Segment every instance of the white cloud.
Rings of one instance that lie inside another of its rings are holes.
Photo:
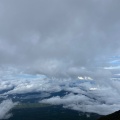
[[[99,104],[95,104],[97,105],[93,104],[89,105],[84,104],[80,105],[76,104],[69,104],[71,105],[66,105],[63,107],[68,108],[79,111],[91,113],[96,113],[101,115],[105,115],[110,114],[114,112],[119,110],[120,106],[120,105],[116,104],[118,105],[114,104],[113,105]]]
[[[60,96],[49,98],[50,99],[45,99],[41,101],[40,102],[40,103],[44,103],[56,105],[63,105],[64,109],[65,108],[71,109],[84,112],[95,113],[102,115],[106,115],[119,110],[120,106],[120,100],[118,103],[117,100],[115,101],[116,98],[113,98],[114,99],[110,101],[112,102],[109,102],[112,97],[113,97],[112,95],[111,98],[110,98],[106,96],[106,97],[101,99],[101,95],[100,97],[99,95],[100,99],[98,98],[93,98],[95,97],[94,95],[92,96],[88,95],[88,96],[80,94],[76,95],[72,94],[68,94],[70,95],[67,95],[63,97],[58,97]],[[114,104],[115,103],[117,104]]]
[[[61,98],[59,95],[48,99],[44,99],[39,102],[46,103],[54,104],[56,105],[63,104],[64,107],[80,111],[87,112],[92,112],[100,114],[107,114],[115,111],[118,110],[120,103],[120,92],[119,87],[120,89],[120,84],[119,79],[113,80],[111,78],[111,74],[107,71],[97,70],[93,72],[91,71],[85,71],[83,75],[87,76],[88,74],[94,80],[90,81],[92,80],[82,80],[82,81],[77,78],[77,76],[73,78],[50,78],[44,75],[36,74],[27,74],[11,68],[12,69],[1,69],[0,74],[0,97],[7,100],[7,96],[11,94],[13,95],[20,94],[39,92],[44,94],[45,93],[51,93],[58,92],[62,90],[66,91],[66,95],[63,95]],[[41,96],[43,99],[42,94],[38,96],[35,96],[37,95],[28,96],[22,99],[36,98],[38,98]],[[47,94],[49,98],[49,96],[51,94]]]
[[[12,115],[13,114],[9,113],[12,108],[16,105],[17,105],[17,103],[13,103],[12,100],[4,100],[4,102],[3,100],[1,104],[0,102],[0,119],[7,119],[11,117]]]

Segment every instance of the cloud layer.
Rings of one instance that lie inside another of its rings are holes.
[[[84,66],[89,67],[94,66],[94,60],[98,59],[102,59],[110,55],[114,55],[116,51],[119,51],[119,44],[120,46],[119,37],[120,37],[119,32],[120,19],[119,14],[119,0],[114,1],[112,0],[101,1],[97,0],[86,1],[80,0],[56,0],[47,1],[39,0],[25,0],[18,1],[14,0],[8,1],[1,0],[0,3],[1,8],[0,15],[0,57],[1,55],[0,64],[14,64],[17,66],[22,66],[30,68],[32,72],[36,72],[46,74],[52,76],[67,76],[70,74],[69,71],[74,68],[79,69]]]
[[[36,99],[41,103],[47,103],[55,105],[62,105],[66,108],[75,110],[85,112],[95,113],[103,115],[109,114],[115,111],[119,110],[120,104],[120,89],[119,91],[120,85],[120,77],[111,77],[109,73],[109,72],[104,71],[104,68],[101,72],[100,70],[93,73],[89,71],[90,73],[85,75],[92,75],[89,77],[84,77],[82,76],[78,78],[66,78],[62,79],[58,78],[50,78],[44,75],[36,74],[38,75],[27,74],[16,69],[11,68],[7,69],[3,68],[5,69],[1,69],[0,74],[0,98],[4,100],[11,98],[15,100],[16,97],[18,101],[20,101],[26,99]],[[59,92],[64,91],[65,91],[62,97],[59,93]],[[25,96],[19,97],[20,93],[22,95],[26,94]],[[55,96],[50,96],[55,93],[58,92]],[[35,95],[34,94],[34,93],[40,93]],[[33,93],[33,95],[29,94],[29,93]],[[87,79],[90,78],[91,76],[91,79]],[[47,97],[47,99],[44,98]]]
[[[120,70],[116,61],[108,62],[109,56],[113,56],[118,55],[120,48],[120,33],[119,35],[120,27],[120,18],[119,14],[120,8],[120,0],[86,0],[88,1],[80,0],[45,0],[22,0],[18,1],[14,0],[1,0],[0,3],[0,97],[6,99],[10,95],[21,94],[35,92],[46,92],[50,94],[54,92],[63,91],[61,90],[67,91],[66,95],[62,97],[58,96],[40,101],[41,102],[55,104],[61,104],[65,107],[81,111],[90,112],[94,112],[100,114],[107,114],[119,109],[120,99],[119,97],[120,93],[119,86],[120,88],[119,78],[119,74]],[[4,111],[1,117],[4,117],[11,107],[7,110],[1,110]],[[9,66],[13,66],[18,69],[9,68]],[[7,101],[8,104],[13,105],[11,101]],[[86,78],[91,78],[91,80],[86,80]],[[0,104],[0,105],[4,105],[4,102]],[[82,77],[83,81],[80,80]],[[6,68],[2,66],[7,66]],[[80,79],[76,78],[79,77]]]

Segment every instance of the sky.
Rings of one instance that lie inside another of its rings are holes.
[[[117,0],[113,1],[113,0],[90,0],[85,1],[81,0],[46,0],[25,0],[1,0],[0,3],[0,49],[0,57],[1,55],[0,64],[2,65],[7,64],[11,65],[20,66],[34,71],[40,73],[58,77],[63,76],[71,76],[69,71],[71,71],[74,69],[78,70],[82,67],[89,67],[94,66],[94,60],[98,59],[102,59],[108,56],[111,56],[118,52],[120,43],[119,38],[119,25],[120,27],[119,6],[120,2]]]
[[[107,98],[102,96],[101,89],[106,90],[105,94],[110,91],[109,97],[112,102],[110,103],[107,101],[103,108],[108,110],[109,108],[108,104],[112,104],[115,109],[112,110],[117,110],[115,103],[119,105],[119,100],[111,100],[112,96],[118,96],[120,91],[119,90],[119,81],[114,82],[110,80],[113,74],[119,74],[120,68],[118,62],[120,58],[114,58],[116,61],[113,60],[113,57],[110,61],[110,57],[119,55],[120,49],[120,33],[120,18],[119,14],[120,8],[120,0],[53,0],[0,0],[0,76],[1,80],[0,89],[3,90],[10,89],[10,91],[4,94],[23,93],[33,91],[42,91],[40,87],[44,85],[46,90],[53,91],[50,86],[58,86],[54,89],[57,91],[64,89],[70,90],[70,87],[66,88],[61,88],[61,79],[63,79],[65,85],[68,84],[71,84],[72,80],[77,79],[78,75],[84,79],[86,75],[87,76],[96,81],[95,86],[87,83],[82,85],[84,86],[86,90],[97,86],[101,87],[99,89],[96,93],[93,92],[92,94],[95,98],[95,94],[100,94],[102,97],[102,100],[107,100]],[[54,99],[59,102],[55,104],[64,104],[68,107],[72,107],[74,109],[80,110],[83,108],[76,108],[75,104],[65,104],[68,99],[68,98],[79,97],[78,100],[81,99],[80,92],[78,96],[74,96],[73,91],[78,89],[81,85],[71,89],[72,93],[62,98],[58,97],[47,100],[40,101],[42,102],[49,102]],[[98,109],[99,111],[97,113],[101,114],[101,103],[98,104],[96,103],[93,109],[93,113]],[[25,74],[30,74],[34,75],[41,74],[45,76],[37,76],[33,82],[31,77],[26,78]],[[52,80],[46,85],[44,79]],[[94,102],[89,104],[87,107],[91,108]],[[18,79],[21,86],[14,81]],[[21,76],[24,70],[24,80]],[[89,102],[89,98],[84,98],[85,100]],[[14,85],[15,89],[11,90]],[[28,78],[32,81],[29,82]],[[20,75],[20,78],[16,75]],[[115,68],[113,67],[115,64]],[[67,80],[67,84],[65,78]]]

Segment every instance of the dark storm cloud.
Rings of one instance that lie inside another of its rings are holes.
[[[70,71],[74,70],[80,74],[83,66],[87,67],[93,64],[96,58],[102,58],[105,56],[114,55],[117,49],[119,51],[120,39],[119,41],[120,22],[120,18],[119,14],[120,8],[120,0],[105,0],[107,1],[99,0],[64,0],[1,0],[0,3],[1,8],[0,9],[0,62],[2,64],[12,64],[19,65],[27,67],[28,66],[34,70],[43,73],[52,75],[54,74],[65,75],[70,73]]]

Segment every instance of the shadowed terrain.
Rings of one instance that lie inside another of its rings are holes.
[[[120,110],[116,112],[106,116],[100,118],[97,120],[120,120]]]
[[[90,113],[86,113],[80,112],[73,110],[63,108],[61,105],[57,106],[41,104],[31,103],[33,104],[28,103],[30,104],[21,104],[17,106],[11,111],[13,115],[12,117],[7,120],[97,120],[100,116],[101,115]]]

